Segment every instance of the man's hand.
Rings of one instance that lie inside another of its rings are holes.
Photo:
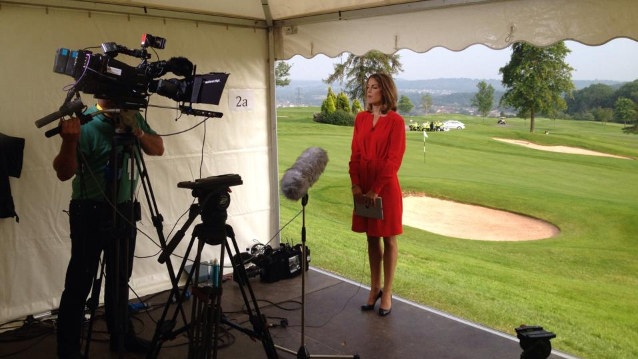
[[[59,125],[61,128],[60,136],[61,136],[64,142],[75,145],[79,140],[81,131],[80,128],[81,127],[80,120],[74,117],[67,120],[61,119]]]
[[[136,128],[133,129],[133,135],[140,139],[144,136],[145,132],[141,129],[136,127]]]
[[[61,120],[59,125],[61,129],[60,135],[63,139],[60,151],[54,160],[53,166],[59,179],[65,181],[73,177],[77,169],[76,148],[78,142],[80,138],[81,128],[80,120],[77,118],[72,118],[68,120]]]
[[[133,129],[133,133],[138,139],[143,150],[147,155],[156,156],[161,156],[164,152],[163,141],[161,137],[157,135],[153,135],[149,133],[146,133],[142,130],[138,128]]]

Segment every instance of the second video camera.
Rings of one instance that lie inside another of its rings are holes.
[[[248,277],[260,276],[261,281],[269,283],[277,282],[282,279],[287,279],[295,277],[301,274],[301,264],[302,252],[301,243],[293,246],[283,243],[279,248],[275,249],[268,245],[264,246],[260,245],[253,246],[250,252],[244,252],[235,256],[235,260],[243,262],[245,266]],[[308,269],[308,265],[310,261],[310,250],[306,246],[306,272]],[[234,281],[238,280],[236,274],[234,274]]]

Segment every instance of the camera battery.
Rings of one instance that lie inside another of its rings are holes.
[[[53,71],[57,73],[64,74],[66,70],[70,55],[70,50],[65,48],[59,48],[56,52],[56,58],[55,58]]]
[[[74,74],[75,65],[77,60],[78,55],[78,51],[70,51],[70,56],[67,62],[65,73],[70,76],[73,76]]]

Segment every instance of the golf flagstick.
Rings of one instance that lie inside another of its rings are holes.
[[[424,164],[426,161],[426,143],[425,139],[429,137],[428,136],[425,130],[423,130],[423,158]]]

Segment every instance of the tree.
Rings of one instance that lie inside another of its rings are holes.
[[[614,93],[614,97],[613,101],[615,101],[621,97],[628,98],[638,104],[638,80],[634,80],[634,81],[626,83],[622,86]]]
[[[433,103],[431,95],[428,93],[421,97],[421,108],[427,115],[428,110],[432,107]]]
[[[350,113],[350,105],[348,97],[342,92],[341,91],[337,97],[336,106],[337,111],[338,110],[342,110],[348,113]]]
[[[414,106],[410,100],[406,95],[402,95],[399,100],[397,106],[400,112],[404,114],[406,114],[410,112],[414,107]]]
[[[350,98],[357,99],[361,99],[365,104],[366,82],[369,76],[375,73],[384,73],[390,75],[395,75],[404,70],[399,60],[401,56],[397,54],[387,55],[381,52],[373,50],[362,56],[357,56],[350,53],[345,62],[334,65],[334,72],[322,81],[329,84],[338,81],[345,82],[345,86],[346,92]]]
[[[499,103],[500,107],[509,106],[519,111],[519,115],[530,114],[530,132],[534,132],[535,126],[535,116],[539,113],[554,113],[566,109],[566,103],[563,94],[570,96],[574,88],[571,78],[572,69],[565,61],[565,57],[571,51],[561,42],[546,48],[540,48],[524,43],[517,43],[513,45],[513,52],[509,63],[498,70],[503,76],[502,82],[506,90]]]
[[[334,104],[336,105],[337,101],[337,97],[330,86],[328,88],[327,98],[332,98]]]
[[[324,114],[330,114],[335,112],[336,110],[335,102],[334,102],[332,97],[328,96],[323,102],[321,108],[321,112]]]
[[[574,115],[587,112],[597,107],[608,108],[613,107],[614,99],[614,89],[608,85],[602,84],[593,84],[578,91],[574,91],[573,97],[568,97],[565,99],[568,107],[567,112],[572,115]]]
[[[625,126],[628,120],[632,121],[635,119],[636,113],[634,102],[627,98],[621,97],[615,101],[614,117],[619,121],[623,122]]]
[[[605,125],[607,125],[605,124],[613,119],[613,110],[609,108],[606,108],[598,107],[594,109],[593,108],[592,113],[596,121],[599,121]]]
[[[357,114],[362,111],[363,111],[361,104],[358,99],[354,99],[352,103],[352,113],[356,115]]]
[[[491,84],[488,84],[484,81],[482,81],[477,84],[478,92],[474,96],[471,103],[473,107],[477,107],[479,112],[483,118],[483,122],[488,114],[491,110],[493,106],[495,89],[493,88]]]
[[[276,86],[284,87],[290,84],[289,72],[292,66],[292,65],[287,63],[283,61],[279,61],[276,63],[275,70]]]

